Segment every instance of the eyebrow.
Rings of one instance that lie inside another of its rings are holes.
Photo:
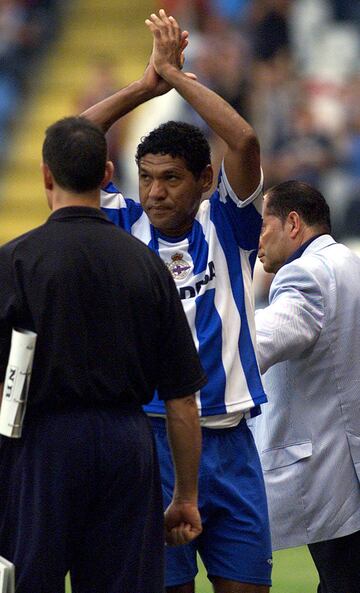
[[[167,175],[172,174],[179,175],[182,171],[182,169],[174,167],[170,168],[161,170],[160,173],[162,175],[166,174]],[[144,172],[146,173],[150,171],[152,167],[151,166],[141,165],[139,166],[139,170],[140,172]]]

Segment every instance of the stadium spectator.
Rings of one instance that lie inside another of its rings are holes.
[[[43,174],[45,190],[52,213],[46,223],[0,248],[0,381],[4,381],[12,326],[34,331],[38,336],[22,437],[18,440],[0,436],[0,553],[15,564],[17,593],[63,592],[66,573],[70,570],[73,593],[88,591],[112,593],[160,593],[163,589],[164,527],[160,477],[150,424],[141,406],[151,400],[155,387],[166,405],[169,436],[177,478],[173,499],[167,510],[165,523],[168,544],[189,542],[202,531],[197,505],[197,473],[201,444],[201,432],[193,393],[206,382],[185,316],[170,274],[156,255],[138,241],[114,226],[100,210],[100,185],[111,177],[113,166],[108,160],[104,133],[84,118],[66,118],[48,128],[43,147]]]
[[[252,34],[255,59],[262,60],[268,60],[276,56],[280,52],[289,51],[290,37],[288,18],[290,6],[290,0],[253,0],[251,7],[251,13],[250,20],[252,27]]]
[[[269,401],[255,422],[255,433],[264,473],[268,498],[273,548],[278,549],[307,544],[320,576],[319,593],[358,593],[360,580],[360,470],[359,459],[360,425],[359,390],[360,380],[360,336],[357,321],[360,310],[360,258],[330,235],[331,230],[329,208],[322,195],[310,186],[299,181],[289,181],[269,189],[265,194],[262,230],[258,255],[266,272],[276,273],[270,289],[269,306],[257,312],[256,322],[258,357]]]
[[[319,132],[316,128],[313,114],[306,101],[299,101],[292,107],[292,118],[288,133],[284,132],[283,137],[278,139],[268,159],[268,166],[269,178],[281,182],[285,174],[289,179],[298,179],[316,187],[320,185],[322,174],[333,166],[334,162],[335,147],[330,136],[324,132]],[[278,171],[282,172],[280,177]]]
[[[166,263],[177,285],[208,379],[207,387],[199,391],[197,398],[203,431],[203,451],[200,472],[199,503],[205,528],[198,540],[178,550],[167,549],[167,589],[173,593],[188,593],[194,591],[194,579],[197,572],[196,555],[199,551],[216,592],[249,593],[264,593],[269,590],[271,567],[270,543],[266,500],[257,452],[245,418],[258,413],[260,405],[265,399],[254,351],[254,323],[252,273],[261,225],[262,187],[258,142],[252,127],[221,97],[181,71],[179,55],[183,41],[178,25],[161,10],[158,16],[154,15],[146,22],[154,34],[154,50],[151,63],[142,78],[86,112],[86,116],[106,129],[117,118],[146,100],[174,87],[222,139],[227,147],[217,188],[210,200],[202,200],[203,194],[211,187],[213,174],[208,143],[198,128],[179,122],[167,122],[148,134],[139,145],[136,156],[139,172],[140,204],[125,198],[112,186],[103,195],[102,206],[112,220],[149,245]],[[152,417],[160,459],[165,505],[172,494],[173,487],[171,462],[165,432],[164,409],[159,399],[155,398],[145,409]]]

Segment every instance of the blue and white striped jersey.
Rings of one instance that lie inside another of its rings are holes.
[[[230,186],[222,168],[217,188],[210,199],[202,202],[191,229],[185,236],[173,238],[164,236],[152,226],[140,204],[124,197],[110,184],[102,194],[102,208],[113,222],[138,238],[159,254],[172,274],[180,295],[204,369],[208,377],[208,382],[196,395],[200,416],[212,416],[251,411],[247,415],[256,416],[260,411],[260,404],[266,401],[255,355],[255,331],[252,280],[261,227],[262,183],[252,195],[244,201],[239,200]],[[155,397],[145,409],[150,414],[165,414],[164,405]]]

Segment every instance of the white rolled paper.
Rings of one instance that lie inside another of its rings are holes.
[[[0,411],[0,434],[10,437],[17,438],[21,438],[22,427],[26,406],[36,342],[37,334],[28,330],[18,329],[13,329],[12,332],[10,352],[5,376],[1,406]]]

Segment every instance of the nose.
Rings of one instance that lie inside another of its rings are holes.
[[[264,249],[262,240],[262,236],[260,234],[260,237],[258,247],[258,257],[259,259],[264,256]]]
[[[148,197],[154,200],[160,200],[165,198],[166,196],[166,190],[164,184],[161,180],[155,179],[154,179],[151,184],[151,185],[149,189]]]

